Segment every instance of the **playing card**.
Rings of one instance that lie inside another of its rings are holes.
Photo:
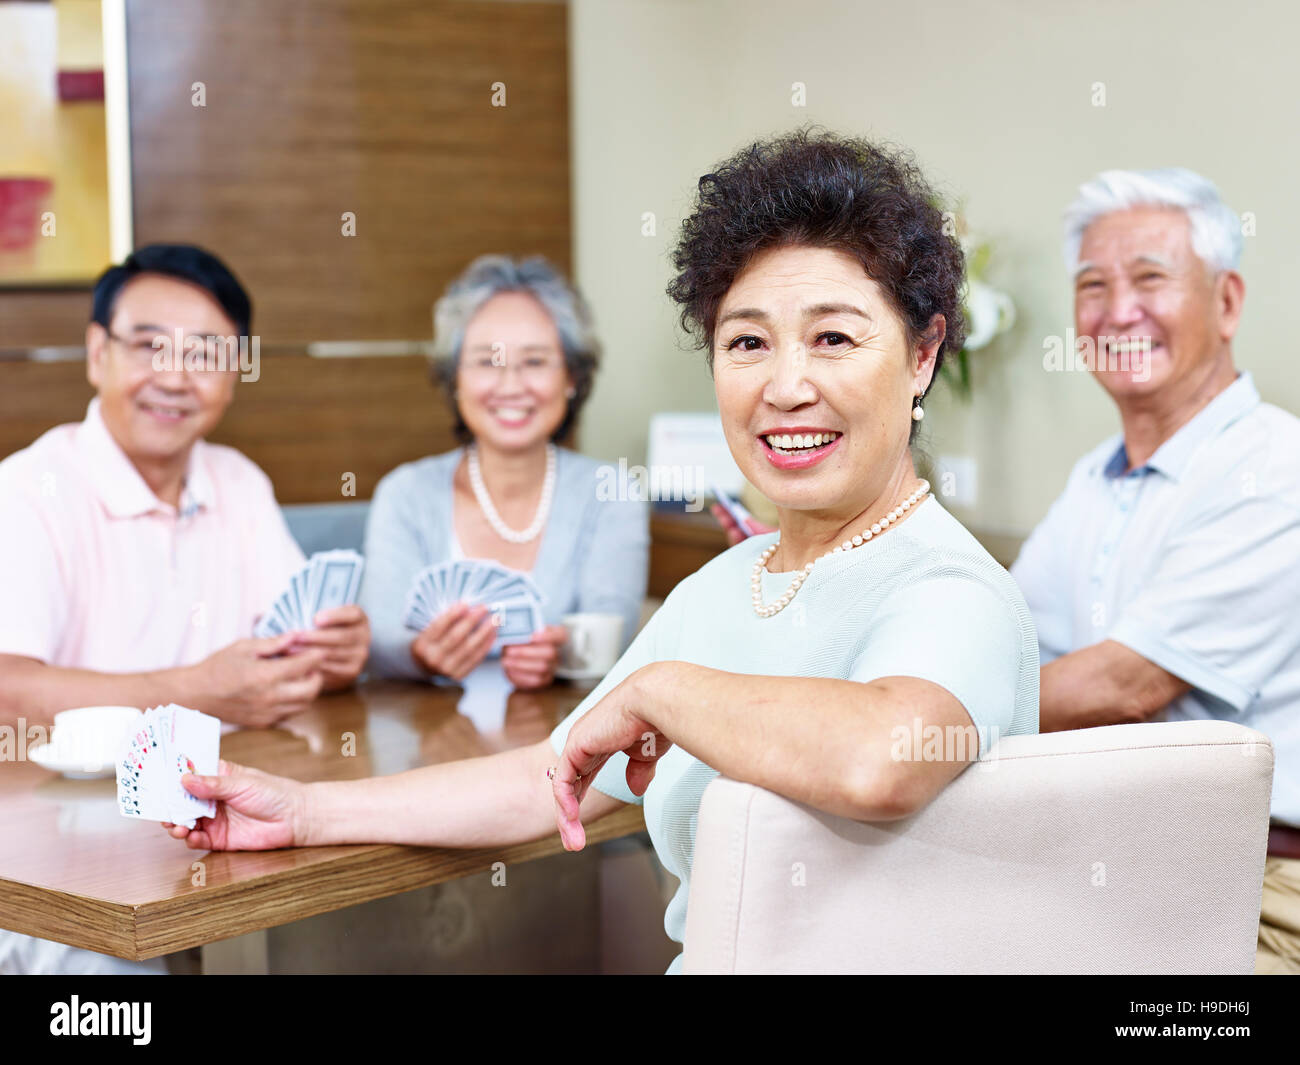
[[[480,594],[479,602],[497,602],[524,597],[535,597],[532,592],[531,583],[523,574],[515,572],[509,572],[494,579]]]
[[[504,645],[528,642],[541,624],[540,610],[535,600],[527,597],[506,601],[499,601],[492,604],[492,613],[498,619],[498,634],[493,646],[494,650]]]
[[[439,593],[435,585],[433,574],[424,571],[417,579],[413,586],[415,600],[425,613],[431,616],[435,614],[440,606]]]
[[[458,560],[447,563],[441,571],[441,593],[448,604],[456,601],[456,597],[463,574],[462,563]]]
[[[154,722],[146,716],[137,729],[132,732],[127,741],[127,748],[117,764],[119,810],[126,816],[151,817],[161,809],[155,783],[157,768],[163,757],[160,741]]]
[[[293,629],[304,630],[311,627],[311,623],[305,611],[305,606],[307,599],[308,571],[304,570],[295,574],[290,580],[286,595],[288,602],[292,605]]]
[[[282,634],[285,630],[272,611],[260,618],[254,630],[254,636],[261,638]]]
[[[448,597],[448,586],[451,578],[452,564],[448,563],[443,563],[433,567],[428,571],[427,588],[431,601],[436,613],[441,612],[451,601]]]
[[[165,819],[158,779],[158,770],[165,758],[155,722],[146,715],[141,724],[129,737],[126,750],[117,767],[119,809],[125,816]]]
[[[331,604],[335,606],[355,603],[359,595],[364,569],[364,560],[362,556],[355,552],[348,551],[339,553],[349,555],[353,563],[353,569],[351,579],[343,603]]]
[[[463,595],[470,603],[480,603],[486,601],[491,595],[491,589],[496,586],[512,579],[512,576],[519,576],[498,563],[490,562],[476,567],[463,588]]]
[[[424,602],[423,589],[418,579],[408,592],[403,612],[403,624],[408,628],[421,632],[432,618],[429,609]]]
[[[305,621],[310,625],[318,611],[353,603],[359,590],[361,571],[363,563],[360,555],[352,551],[330,551],[314,555],[311,561],[306,597],[303,603]]]
[[[282,593],[273,606],[273,614],[283,631],[290,631],[297,628],[295,613],[289,603],[287,593]]]
[[[496,617],[499,630],[491,652],[496,653],[506,644],[527,642],[542,624],[541,604],[543,598],[536,585],[528,575],[491,560],[466,559],[430,565],[418,573],[411,584],[403,610],[403,623],[409,629],[420,631],[453,604],[462,601],[472,605],[487,605]]]
[[[176,823],[193,827],[196,817],[215,815],[215,803],[193,798],[180,784],[181,775],[187,771],[210,776],[218,771],[220,720],[193,710],[171,704],[146,710],[140,726],[127,738],[126,749],[117,764],[117,794],[120,812],[125,816]]]
[[[180,779],[183,774],[215,775],[218,771],[221,720],[200,712],[172,705],[163,719],[163,743],[167,759],[167,773],[162,775],[166,783],[164,796],[175,816],[166,819],[179,823],[186,823],[194,818],[215,816],[216,802],[196,798],[183,788]]]
[[[315,553],[305,566],[290,578],[285,589],[254,627],[254,636],[263,637],[313,628],[315,616],[321,610],[355,603],[359,593],[365,560],[357,552],[349,550],[335,550]]]
[[[438,563],[426,567],[416,574],[409,589],[404,611],[404,626],[420,631],[456,601],[450,593],[461,581],[455,563]]]

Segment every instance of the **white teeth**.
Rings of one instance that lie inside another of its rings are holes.
[[[497,408],[494,413],[500,418],[504,420],[521,421],[528,417],[529,411],[517,408]]]
[[[832,442],[840,434],[836,433],[817,433],[815,434],[767,434],[764,438],[772,449],[781,451],[804,450]]]

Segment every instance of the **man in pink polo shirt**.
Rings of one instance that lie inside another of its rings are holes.
[[[195,247],[156,244],[139,250],[99,278],[87,334],[88,376],[97,393],[82,423],[56,427],[0,464],[0,721],[48,722],[61,709],[90,705],[150,706],[175,702],[244,726],[269,726],[306,707],[319,693],[351,685],[365,664],[371,637],[367,618],[357,605],[320,612],[311,631],[252,639],[253,625],[305,561],[285,524],[266,474],[236,450],[204,442],[233,400],[241,369],[217,358],[187,369],[159,358],[155,338],[248,337],[252,307],[241,285],[219,259]],[[0,932],[0,971],[137,971],[137,966],[59,945]]]

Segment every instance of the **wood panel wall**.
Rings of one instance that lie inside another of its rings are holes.
[[[341,472],[358,473],[358,498],[367,498],[377,477],[397,463],[451,446],[450,421],[420,358],[313,359],[291,354],[314,340],[428,339],[433,301],[474,256],[488,251],[544,255],[567,273],[570,268],[567,6],[541,0],[127,0],[136,244],[178,240],[207,246],[226,260],[253,294],[255,332],[263,338],[262,381],[246,383],[215,439],[238,446],[271,475],[282,502],[338,499]],[[0,362],[0,457],[25,445],[50,426],[81,417],[89,394],[81,364]],[[0,291],[0,348],[81,345],[89,312],[88,291]],[[343,212],[355,214],[355,236],[343,236]],[[492,106],[496,83],[504,84],[505,107]]]
[[[83,344],[86,325],[91,314],[91,296],[89,288],[31,290],[0,288],[0,349],[52,346],[79,346]],[[0,363],[0,381],[4,380],[4,366]]]
[[[211,441],[235,447],[255,460],[272,477],[280,503],[341,501],[345,472],[355,475],[355,499],[369,499],[379,478],[402,462],[455,447],[451,414],[441,393],[429,380],[425,360],[419,356],[316,359],[305,356],[283,355],[262,358],[260,380],[238,383],[235,399]],[[93,393],[86,380],[84,363],[0,363],[6,386],[0,393],[0,436],[23,447],[53,425],[80,420]]]
[[[210,246],[229,262],[255,295],[255,328],[266,344],[329,340],[412,339],[430,335],[432,301],[474,256],[487,251],[546,254],[567,272],[570,258],[566,5],[538,2],[382,0],[130,0],[128,25],[137,244],[181,238]],[[505,107],[492,107],[493,83],[505,84]],[[356,217],[356,236],[342,235],[344,212]],[[203,82],[205,107],[192,106],[195,82]]]

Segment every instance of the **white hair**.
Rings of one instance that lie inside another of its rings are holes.
[[[499,293],[520,291],[530,294],[543,306],[555,323],[565,357],[570,366],[577,360],[595,355],[599,348],[589,308],[573,286],[569,285],[556,268],[540,255],[518,260],[498,253],[478,256],[450,286],[434,307],[434,358],[452,363],[457,361],[469,322],[485,302]]]
[[[1083,235],[1088,226],[1103,215],[1140,206],[1157,206],[1182,210],[1189,219],[1193,251],[1215,272],[1237,268],[1243,245],[1240,218],[1223,202],[1214,183],[1189,169],[1175,167],[1141,171],[1113,170],[1104,171],[1080,187],[1074,201],[1065,212],[1065,257],[1067,269],[1077,271]]]

